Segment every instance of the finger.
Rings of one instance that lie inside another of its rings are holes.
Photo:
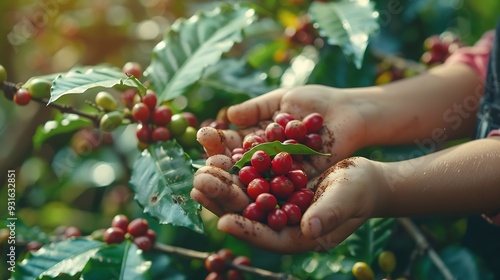
[[[227,156],[223,155],[212,155],[214,156],[210,156],[206,161],[205,165],[208,166],[212,166],[220,168],[227,171],[228,170],[234,165],[232,159]]]
[[[249,126],[255,125],[261,121],[271,119],[274,113],[279,110],[280,106],[281,99],[283,95],[288,89],[278,89],[268,93],[255,98],[249,100],[240,104],[229,107],[227,113],[230,122],[236,125],[244,127]]]
[[[236,179],[230,174],[222,169],[216,167],[204,166],[197,171],[194,178],[193,183],[194,188],[198,190],[215,203],[216,203],[227,212],[236,212],[241,211],[250,203],[250,199],[237,183],[235,181]]]
[[[235,131],[229,130],[220,130],[210,127],[203,127],[198,130],[197,135],[197,140],[204,148],[208,156],[219,154],[230,156],[232,150],[237,147],[240,147],[242,142],[241,136]]]
[[[342,186],[346,182],[341,179],[332,179],[327,177],[322,179],[317,188],[315,194],[315,200],[304,214],[301,223],[301,229],[305,236],[309,238],[316,238],[336,229],[346,221],[353,218],[358,218],[358,208],[355,204],[361,202],[361,198],[356,196],[356,192],[351,192],[346,189],[349,186]],[[326,171],[331,172],[332,168]]]
[[[364,220],[360,219],[349,220],[335,231],[326,234],[318,238],[312,239],[306,238],[301,232],[299,227],[287,227],[278,232],[261,223],[249,220],[238,214],[226,214],[219,219],[218,224],[218,229],[234,236],[254,246],[278,253],[291,254],[300,253],[308,251],[326,251],[335,247],[342,242],[358,228],[363,224]]]
[[[222,207],[216,203],[211,199],[207,198],[202,192],[194,188],[193,188],[190,193],[191,198],[198,202],[199,203],[204,207],[213,213],[218,216],[220,216],[226,213]]]

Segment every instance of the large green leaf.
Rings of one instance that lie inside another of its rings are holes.
[[[73,69],[66,73],[60,75],[53,81],[49,103],[51,103],[63,96],[69,94],[80,94],[92,89],[103,89],[115,87],[120,87],[124,88],[131,87],[137,87],[137,85],[123,73],[119,69],[105,66],[99,66],[95,67],[81,67]]]
[[[82,279],[98,280],[100,279],[104,280],[113,279],[119,280],[126,279],[151,279],[149,271],[151,266],[151,262],[144,259],[141,251],[133,242],[127,241],[117,245],[113,245],[105,247],[98,251],[88,262],[82,273]]]
[[[29,280],[46,278],[53,279],[59,279],[60,276],[65,275],[69,278],[77,277],[81,272],[90,258],[91,258],[102,248],[107,245],[105,243],[81,238],[77,238],[49,244],[44,246],[39,250],[29,255],[26,259],[19,263],[14,274],[12,275],[13,279],[24,279]]]
[[[192,85],[198,81],[207,67],[218,62],[222,54],[230,50],[235,43],[243,39],[242,30],[256,19],[254,10],[246,7],[223,4],[211,12],[199,12],[188,20],[182,19],[177,20],[161,42],[154,48],[151,65],[145,70],[145,75],[151,82],[155,90],[159,95],[159,102],[172,99],[185,93]]]
[[[345,243],[350,253],[356,260],[365,262],[369,264],[373,262],[384,249],[387,242],[392,233],[394,223],[394,219],[373,218],[364,223],[361,227],[346,240]]]
[[[332,45],[337,45],[341,47],[345,55],[349,57],[353,55],[353,61],[357,68],[361,68],[363,57],[369,41],[369,36],[377,30],[379,26],[376,20],[377,16],[372,3],[368,0],[343,0],[339,1],[324,3],[316,1],[311,4],[309,11],[313,21],[317,24],[321,35],[327,38],[327,42]]]
[[[42,144],[48,139],[54,136],[61,134],[72,132],[85,126],[92,125],[92,121],[86,118],[83,118],[75,114],[64,114],[59,116],[55,120],[51,120],[42,125],[40,125],[37,129],[33,138],[33,144],[35,149],[39,149]]]
[[[199,204],[190,198],[190,193],[192,186],[194,175],[191,159],[186,156],[181,146],[175,140],[151,145],[145,150],[135,162],[132,169],[132,175],[130,180],[130,184],[135,193],[135,198],[144,209],[144,212],[158,219],[160,223],[186,227],[194,231],[203,233],[203,224],[199,214]]]

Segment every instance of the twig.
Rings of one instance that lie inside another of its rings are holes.
[[[75,114],[89,119],[93,121],[96,126],[99,126],[100,116],[80,111],[71,106],[67,105],[63,105],[55,103],[48,103],[48,100],[44,98],[31,97],[31,101],[32,100],[38,103],[46,105],[47,107],[51,107],[58,110],[62,113],[66,113]],[[9,82],[0,83],[0,90],[3,90],[5,95],[8,99],[12,99],[15,93],[18,89],[18,86],[16,84]]]
[[[399,218],[398,221],[405,229],[415,241],[418,247],[424,252],[426,252],[431,260],[446,280],[454,280],[454,277],[442,260],[433,248],[429,244],[424,236],[415,224],[408,218]]]
[[[156,243],[154,247],[155,250],[166,253],[193,259],[196,259],[204,261],[211,253],[206,252],[202,252],[184,248],[169,245],[160,243]],[[276,273],[266,270],[254,267],[241,265],[236,265],[228,262],[228,267],[232,269],[236,269],[247,273],[257,275],[261,277],[269,279],[290,280],[299,280],[293,276],[283,273]]]

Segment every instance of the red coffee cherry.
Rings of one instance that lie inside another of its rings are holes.
[[[154,91],[148,89],[146,93],[142,99],[142,101],[151,111],[155,109],[157,102],[157,97]]]
[[[281,209],[274,209],[268,214],[267,218],[267,222],[268,226],[276,231],[279,231],[283,229],[287,224],[287,216],[285,212]]]
[[[293,160],[290,154],[286,152],[280,152],[275,156],[271,162],[273,174],[278,175],[284,175],[288,173],[291,169],[293,161]]]
[[[251,261],[248,257],[244,256],[238,256],[231,262],[235,265],[241,265],[248,266],[252,266],[252,262]]]
[[[136,104],[135,104],[132,109],[132,115],[135,121],[138,122],[145,122],[149,119],[150,115],[150,111],[149,107],[145,104],[141,102]]]
[[[266,218],[265,213],[265,211],[261,208],[254,202],[246,206],[246,207],[243,212],[243,216],[248,219],[250,220],[257,221],[262,221]]]
[[[261,194],[265,193],[269,193],[270,189],[269,183],[268,183],[266,179],[262,178],[255,178],[248,184],[247,188],[247,192],[248,196],[254,200]]]
[[[301,142],[305,140],[307,133],[307,129],[303,123],[301,121],[297,120],[293,120],[289,122],[288,122],[285,128],[285,134],[287,138],[296,140],[299,142]]]
[[[239,178],[241,182],[247,186],[253,179],[257,178],[261,178],[261,176],[260,174],[255,167],[251,166],[245,166],[241,168],[238,174],[239,174]]]
[[[127,216],[121,214],[114,216],[114,217],[111,222],[111,226],[119,228],[123,230],[124,233],[125,231],[126,233],[129,222],[129,220]]]
[[[251,158],[251,165],[255,167],[258,172],[263,173],[269,171],[271,168],[271,159],[269,156],[265,151],[259,150],[254,153]]]
[[[154,244],[156,240],[157,236],[155,231],[151,229],[148,229],[145,236],[150,239],[151,243]]]
[[[30,102],[31,98],[31,95],[28,90],[24,88],[20,88],[14,95],[13,99],[14,101],[17,105],[22,106],[26,105]]]
[[[133,239],[134,245],[135,243],[137,247],[145,252],[149,251],[151,250],[153,246],[153,242],[146,236],[138,236]]]
[[[276,198],[273,194],[267,193],[262,193],[256,197],[255,202],[257,205],[259,207],[265,211],[266,212],[268,212],[276,208],[277,203],[277,199]]]
[[[256,146],[265,142],[265,140],[261,137],[257,135],[253,134],[250,134],[244,137],[242,146],[245,151],[247,151]]]
[[[305,140],[304,139],[304,144],[310,148],[316,151],[320,151],[323,145],[323,143],[322,139],[320,135],[316,133],[309,133],[311,134],[307,134]]]
[[[296,205],[300,208],[302,213],[304,213],[310,205],[314,196],[314,192],[313,192],[309,189],[301,189],[301,190],[294,192],[287,200],[288,203],[291,203]]]
[[[268,124],[265,130],[265,136],[268,142],[278,141],[282,142],[286,140],[286,137],[284,129],[281,125],[276,122],[275,122]]]
[[[151,141],[152,131],[148,125],[144,124],[139,124],[137,127],[136,132],[136,136],[140,142],[147,143],[148,143]]]
[[[299,224],[302,217],[302,213],[301,209],[297,205],[290,203],[286,203],[281,206],[281,209],[286,213],[287,217],[287,224],[292,226],[297,225]]]
[[[287,177],[279,175],[270,180],[270,185],[271,193],[275,195],[277,199],[287,199],[294,191],[294,185]]]
[[[318,113],[312,113],[308,115],[307,115],[302,121],[305,126],[307,129],[307,133],[316,133],[322,128],[323,122],[323,117]]]
[[[306,187],[308,179],[307,178],[307,174],[302,170],[290,170],[286,175],[287,178],[292,182],[294,186],[294,190],[297,191]]]
[[[295,118],[291,115],[287,113],[280,113],[276,115],[274,121],[279,124],[284,128],[285,128],[289,121],[295,120]]]
[[[239,271],[234,269],[231,269],[227,271],[225,280],[245,280],[245,278],[242,272]]]
[[[126,74],[132,75],[136,78],[140,78],[142,75],[142,68],[140,64],[136,62],[127,62],[122,68],[122,72]]]
[[[142,218],[137,218],[130,222],[127,228],[127,232],[133,236],[135,237],[142,236],[146,235],[149,228],[149,224],[148,224],[147,220],[146,220]]]
[[[154,142],[158,142],[167,141],[171,139],[171,134],[167,127],[156,127],[153,131],[151,135],[151,137]]]
[[[216,253],[226,261],[232,261],[235,257],[234,253],[230,250],[225,248],[222,248]]]
[[[65,238],[77,237],[81,236],[81,231],[77,227],[71,226],[66,229],[64,234],[65,236]]]
[[[125,238],[125,233],[121,228],[117,227],[111,227],[107,229],[106,229],[103,234],[103,241],[107,243],[108,244],[115,244],[123,242]]]
[[[160,126],[164,126],[170,123],[172,115],[172,111],[168,106],[164,105],[154,108],[152,120],[155,125]]]
[[[216,254],[210,254],[205,260],[205,266],[208,271],[213,272],[218,272],[218,273],[222,272],[226,269],[226,265],[225,261],[220,255]]]

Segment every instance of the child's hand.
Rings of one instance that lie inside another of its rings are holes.
[[[225,214],[242,211],[250,201],[245,192],[241,189],[236,175],[232,175],[225,171],[227,156],[216,156],[209,159],[210,166],[206,166],[198,170],[195,177],[193,190],[191,196],[208,209],[218,215],[222,215],[218,223],[218,228],[223,231],[242,239],[253,245],[272,251],[284,253],[296,253],[314,250],[319,251],[327,250],[339,244],[374,214],[377,206],[382,205],[381,198],[384,192],[378,191],[377,186],[382,186],[383,178],[380,171],[380,164],[363,158],[352,158],[342,161],[325,171],[321,176],[310,182],[310,187],[316,189],[314,202],[304,214],[300,226],[289,227],[277,232],[265,225],[245,218],[239,214]]]
[[[315,176],[330,167],[338,161],[349,156],[355,151],[367,143],[366,130],[366,124],[360,108],[365,108],[356,102],[350,93],[345,92],[344,90],[321,86],[304,86],[293,89],[280,89],[258,97],[238,105],[233,106],[228,109],[228,118],[233,124],[246,128],[240,131],[221,131],[211,128],[201,128],[197,136],[198,140],[204,147],[208,155],[223,154],[229,156],[232,150],[237,147],[241,147],[242,139],[246,134],[259,128],[259,124],[271,122],[274,114],[281,112],[289,113],[297,119],[301,119],[311,113],[316,112],[322,115],[324,119],[324,127],[321,131],[323,142],[323,152],[330,153],[331,157],[318,156],[312,157],[311,166],[305,166],[309,176]]]

